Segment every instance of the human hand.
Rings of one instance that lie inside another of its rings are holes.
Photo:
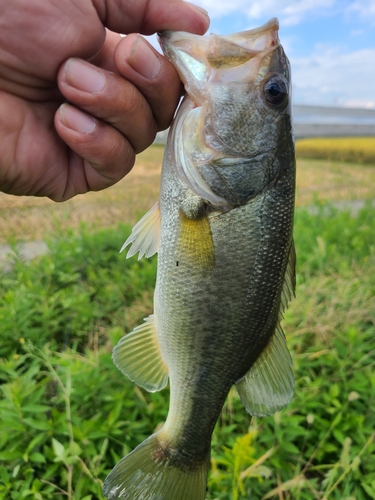
[[[103,189],[114,184],[130,171],[135,161],[135,155],[151,144],[157,131],[166,128],[170,123],[181,94],[181,83],[172,65],[139,35],[133,34],[121,38],[118,33],[140,33],[147,35],[166,29],[187,31],[202,35],[209,25],[208,18],[201,9],[181,0],[61,0],[57,3],[52,0],[0,0],[0,190],[10,194],[45,196],[57,201],[64,201],[78,194]]]

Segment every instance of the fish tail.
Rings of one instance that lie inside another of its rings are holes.
[[[205,499],[207,476],[209,468],[209,457],[201,464],[187,465],[181,456],[177,457],[177,452],[168,447],[158,439],[158,434],[153,434],[119,462],[106,478],[103,488],[104,495],[110,500],[201,500]]]

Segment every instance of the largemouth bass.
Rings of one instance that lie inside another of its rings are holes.
[[[260,28],[228,36],[203,37],[181,32],[163,32],[160,37],[163,51],[179,72],[187,92],[169,133],[162,170],[160,200],[137,224],[124,246],[131,245],[128,255],[150,256],[158,251],[158,265],[153,315],[120,341],[114,350],[113,359],[117,367],[138,385],[150,391],[161,390],[170,380],[170,409],[164,426],[117,464],[105,481],[104,492],[109,499],[147,500],[204,500],[210,460],[210,444],[212,432],[229,390],[234,383],[249,414],[261,416],[277,412],[292,399],[294,382],[291,359],[280,323],[295,286],[295,256],[292,236],[295,186],[295,163],[290,94],[291,87],[289,62],[278,39],[278,21],[273,19]]]

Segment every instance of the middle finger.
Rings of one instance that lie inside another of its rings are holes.
[[[72,58],[65,62],[59,70],[58,79],[59,89],[68,101],[86,112],[110,124],[122,133],[131,144],[137,154],[146,148],[153,142],[157,129],[157,125],[150,107],[146,99],[138,89],[133,84],[116,74],[97,67],[83,60]]]

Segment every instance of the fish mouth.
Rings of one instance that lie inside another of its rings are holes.
[[[249,37],[253,37],[257,35],[263,34],[269,31],[271,32],[275,31],[277,35],[277,33],[279,29],[279,23],[278,19],[274,17],[261,26],[256,28],[251,29],[236,33],[232,35],[229,35],[229,37],[239,38],[243,37],[247,38]]]
[[[168,52],[168,46],[173,45],[189,53],[196,51],[198,43],[203,44],[205,49],[209,49],[210,39],[214,38],[220,45],[225,46],[225,41],[233,45],[237,46],[237,49],[242,48],[248,51],[259,53],[272,48],[279,44],[278,34],[279,26],[278,18],[272,18],[262,26],[248,30],[229,35],[215,35],[211,33],[207,36],[200,36],[185,32],[165,30],[158,33],[159,42],[163,50]],[[202,49],[197,51],[201,52]]]
[[[205,101],[205,87],[208,82],[216,80],[228,81],[232,76],[238,80],[242,79],[243,74],[256,75],[258,72],[263,60],[280,46],[278,35],[279,24],[277,19],[273,18],[262,26],[249,30],[229,35],[219,35],[211,34],[207,36],[201,36],[179,31],[163,31],[159,33],[159,42],[166,57],[173,64],[193,101],[199,105]]]

